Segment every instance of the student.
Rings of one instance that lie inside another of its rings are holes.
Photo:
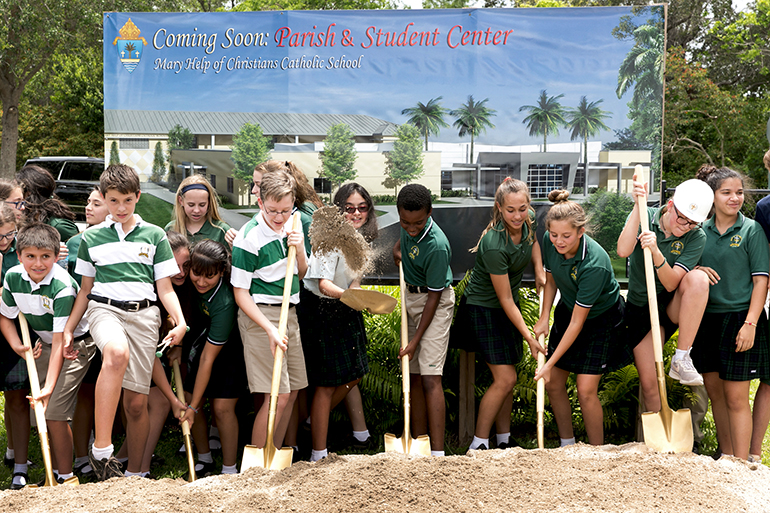
[[[575,443],[570,402],[565,383],[570,373],[575,373],[579,401],[588,441],[592,445],[603,445],[603,411],[598,396],[598,386],[602,375],[623,367],[631,362],[631,350],[623,341],[622,334],[624,305],[609,257],[601,246],[585,234],[587,220],[583,208],[578,204],[568,200],[569,192],[562,190],[552,190],[548,199],[555,203],[548,212],[542,250],[546,279],[541,316],[534,328],[535,335],[547,335],[550,313],[557,289],[562,296],[553,314],[554,320],[548,347],[548,361],[534,377],[544,381],[557,423],[561,447]]]
[[[237,474],[238,424],[235,411],[238,398],[242,396],[247,386],[243,347],[238,329],[233,330],[238,310],[230,283],[230,261],[228,249],[223,245],[212,240],[203,240],[194,245],[190,259],[189,278],[195,289],[195,298],[202,316],[208,320],[207,336],[203,347],[193,348],[196,352],[187,375],[185,386],[189,407],[181,421],[188,420],[193,423],[206,398],[211,401],[213,414],[219,428],[223,461],[222,474]],[[204,429],[204,443],[208,446],[208,438]]]
[[[770,348],[768,344],[768,324],[764,308],[768,287],[768,269],[770,265],[770,251],[761,226],[753,220],[746,219],[740,211],[744,201],[744,188],[743,177],[732,169],[703,165],[695,177],[706,182],[714,190],[714,216],[705,223],[706,242],[699,268],[708,275],[711,283],[706,311],[693,345],[692,358],[696,368],[702,373],[711,403],[717,431],[717,437],[722,454],[748,459],[752,432],[751,408],[749,400],[751,379],[770,380]]]
[[[26,205],[23,190],[21,184],[15,180],[8,180],[0,179],[0,201],[13,209],[17,222],[21,221]]]
[[[71,338],[75,327],[83,315],[87,315],[91,332],[102,354],[102,368],[96,385],[95,438],[89,459],[98,481],[122,475],[120,464],[113,455],[112,428],[122,388],[124,408],[127,417],[126,436],[129,452],[128,466],[125,475],[139,475],[148,431],[147,395],[149,391],[161,318],[158,308],[150,304],[159,297],[176,325],[167,335],[173,345],[180,344],[186,330],[186,323],[169,278],[179,272],[165,233],[159,228],[144,221],[133,212],[141,194],[138,175],[132,167],[118,164],[109,166],[100,177],[100,189],[104,195],[110,214],[105,222],[84,232],[79,250],[76,270],[82,277],[82,286],[65,329],[65,343]]]
[[[407,284],[407,304],[409,341],[407,347],[399,351],[399,358],[408,355],[410,360],[412,431],[415,436],[429,434],[431,443],[431,455],[444,456],[445,403],[442,381],[443,368],[447,355],[449,332],[454,310],[454,291],[452,287],[451,248],[447,238],[431,216],[432,206],[430,191],[424,185],[410,184],[403,187],[398,195],[397,204],[401,228],[399,241],[395,244],[393,252],[396,263],[402,262],[405,280]]]
[[[465,306],[473,336],[493,376],[493,381],[481,400],[475,434],[469,449],[486,449],[490,447],[488,438],[493,422],[497,427],[497,448],[505,448],[509,444],[513,387],[518,379],[515,366],[523,356],[523,340],[527,342],[533,357],[545,350],[532,336],[518,307],[519,291],[524,271],[529,263],[533,262],[537,283],[545,283],[540,247],[535,236],[535,213],[530,204],[531,199],[525,182],[507,177],[497,188],[492,218],[472,251],[476,252],[476,261],[468,284],[464,292]]]
[[[361,276],[352,272],[348,267],[344,256],[340,249],[332,252],[312,254],[303,283],[309,292],[301,302],[308,316],[302,337],[310,383],[315,386],[311,408],[311,421],[312,449],[310,461],[317,461],[327,456],[327,437],[330,412],[357,384],[368,371],[367,342],[362,313],[351,308],[339,301],[344,291],[349,288],[360,288]],[[334,203],[348,222],[370,241],[377,236],[377,223],[372,200],[366,189],[356,183],[349,183],[340,187],[334,198]],[[361,442],[367,442],[368,430],[362,437]]]
[[[713,191],[700,180],[688,180],[678,186],[673,197],[661,208],[647,207],[650,231],[641,234],[638,208],[632,210],[618,239],[617,252],[620,257],[629,259],[629,276],[627,314],[628,333],[635,343],[634,358],[638,372],[646,411],[657,412],[661,407],[656,375],[644,264],[644,248],[650,248],[654,267],[659,319],[664,343],[679,329],[677,348],[671,362],[670,376],[685,385],[702,385],[703,381],[691,361],[689,353],[708,300],[708,277],[696,268],[705,244],[705,235],[699,224],[707,218],[713,202]],[[647,198],[647,184],[639,182],[635,176],[633,198]]]
[[[31,221],[45,223],[53,227],[60,233],[62,242],[65,243],[79,231],[74,222],[76,217],[67,205],[62,202],[55,196],[56,182],[50,172],[38,165],[28,165],[23,167],[17,172],[16,179],[21,184],[25,197],[25,215]]]
[[[0,390],[5,398],[4,419],[6,429],[7,447],[3,462],[13,470],[11,489],[22,489],[28,483],[28,446],[30,430],[30,418],[29,403],[26,398],[29,393],[28,376],[25,360],[16,353],[4,338],[0,342]],[[22,212],[5,203],[0,206],[0,255],[2,255],[2,270],[0,274],[0,281],[4,280],[6,272],[19,263],[16,247],[17,212]],[[8,189],[1,187],[6,181],[0,181],[0,194],[10,193],[12,188],[10,184]],[[36,347],[36,355],[41,351],[42,347],[39,343]]]
[[[30,327],[42,341],[42,352],[36,363],[41,388],[40,392],[33,400],[43,403],[51,443],[55,477],[61,481],[72,477],[73,441],[69,423],[73,417],[78,389],[94,355],[95,345],[88,331],[88,324],[84,319],[74,327],[74,340],[64,342],[63,330],[74,303],[78,288],[76,283],[62,267],[55,265],[60,247],[60,234],[52,227],[39,222],[23,228],[18,234],[17,249],[21,264],[10,269],[5,276],[0,307],[0,329],[8,342],[21,357],[25,350],[14,321],[20,313],[24,314]]]
[[[173,219],[165,227],[166,231],[172,230],[186,235],[192,245],[200,240],[211,239],[231,247],[237,232],[220,218],[218,197],[215,190],[207,179],[203,175],[194,174],[184,179],[180,184],[177,191],[173,212]]]
[[[106,203],[97,185],[90,193],[86,203],[85,210],[87,229],[102,223],[106,218],[109,213]],[[68,251],[68,264],[67,268],[71,276],[80,284],[81,282],[81,276],[75,272],[78,251],[83,233],[78,233],[67,241],[66,244]]]
[[[264,400],[255,419],[252,435],[252,444],[261,447],[265,446],[274,351],[277,347],[286,352],[277,407],[277,424],[273,441],[276,447],[281,447],[297,392],[308,385],[295,308],[290,307],[287,334],[282,341],[278,335],[278,323],[280,315],[287,261],[287,247],[292,246],[297,248],[295,273],[292,284],[290,304],[295,306],[299,299],[299,282],[307,272],[307,260],[301,231],[294,231],[285,224],[292,219],[295,196],[295,181],[288,173],[279,170],[265,174],[262,179],[259,200],[260,212],[241,229],[234,243],[231,281],[236,302],[239,307],[238,323],[243,342],[249,389],[254,394],[263,394]],[[287,406],[289,415],[283,415]]]

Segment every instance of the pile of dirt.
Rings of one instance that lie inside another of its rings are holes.
[[[630,511],[683,512],[687,511],[758,512],[770,510],[767,493],[770,488],[770,468],[730,458],[714,461],[711,457],[689,454],[665,455],[653,452],[640,443],[621,446],[594,447],[581,444],[561,449],[535,450],[516,449],[471,452],[467,455],[441,458],[409,457],[390,454],[343,456],[332,455],[317,463],[300,462],[278,473],[255,468],[234,476],[216,476],[188,483],[180,479],[154,481],[134,477],[87,485],[0,492],[0,510],[8,513],[64,511],[70,512],[119,511],[128,513],[169,512],[281,511],[320,513],[342,511],[413,512],[474,511],[556,511],[563,512]]]
[[[309,234],[314,254],[320,255],[340,250],[344,256],[347,266],[355,274],[363,275],[370,261],[371,250],[369,245],[361,234],[349,223],[345,219],[336,206],[327,206],[318,209],[314,212]]]

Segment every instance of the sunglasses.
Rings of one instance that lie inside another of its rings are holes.
[[[349,214],[353,214],[357,211],[363,214],[363,213],[367,213],[369,211],[369,207],[366,205],[360,205],[358,206],[348,206],[344,207],[344,211]]]

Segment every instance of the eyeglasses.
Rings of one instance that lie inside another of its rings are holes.
[[[676,222],[681,226],[687,226],[692,229],[693,228],[699,228],[702,223],[692,221],[688,218],[682,215],[678,209],[674,206],[675,213],[677,214]]]
[[[364,204],[365,205],[353,206],[348,206],[344,207],[344,211],[349,214],[353,214],[357,211],[363,214],[368,212],[370,210],[369,209],[368,205]]]
[[[8,239],[9,240],[13,240],[17,233],[17,231],[13,231],[6,234],[0,234],[0,240]]]
[[[281,211],[273,211],[266,208],[262,211],[268,216],[273,217],[280,215],[283,217],[285,217],[289,215],[293,212],[293,209]]]
[[[23,200],[21,201],[14,201],[16,202],[8,201],[1,202],[9,205],[12,205],[15,209],[20,210],[24,209],[27,203],[27,202]]]

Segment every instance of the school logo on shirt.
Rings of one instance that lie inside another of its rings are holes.
[[[201,305],[201,307],[202,310],[205,315],[210,317],[210,313],[206,304]]]
[[[730,240],[730,247],[740,247],[740,245],[742,240],[742,236],[740,235],[734,235]]]
[[[150,246],[148,245],[142,245],[140,248],[139,254],[138,255],[139,257],[143,257],[150,258]]]
[[[675,241],[671,243],[670,248],[670,253],[676,255],[681,255],[682,252],[684,248],[684,244],[680,241]]]
[[[52,299],[46,296],[41,296],[41,301],[42,305],[45,310],[52,311]]]
[[[570,275],[574,282],[575,281],[576,283],[577,279],[577,269],[576,265],[573,265],[571,269]]]
[[[410,248],[408,255],[413,261],[419,254],[419,248],[416,244]]]

